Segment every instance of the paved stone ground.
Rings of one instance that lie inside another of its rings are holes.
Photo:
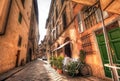
[[[58,74],[52,67],[51,69],[51,66],[47,63],[40,60],[35,60],[37,61],[32,62],[28,65],[22,70],[12,76],[6,80],[4,81],[104,81],[102,80],[92,76],[90,77],[74,77],[74,78],[72,77]]]

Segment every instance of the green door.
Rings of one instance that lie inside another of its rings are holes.
[[[109,62],[107,53],[105,44],[104,35],[102,34],[98,35],[97,34],[97,39],[100,51],[103,64],[108,64]],[[111,77],[111,72],[109,68],[108,67],[104,67],[105,74],[107,77]]]
[[[111,30],[108,32],[108,35],[110,43],[112,54],[112,56],[114,64],[120,64],[120,28],[116,28]],[[104,38],[103,34],[99,34],[101,35],[97,35],[97,39],[100,51],[103,63],[104,64],[109,63],[106,49]],[[111,72],[110,72],[109,68],[105,67],[104,68],[105,74],[107,77],[111,77]],[[120,71],[118,71],[118,72],[120,76]]]
[[[120,64],[120,28],[116,28],[108,32],[108,34],[110,41],[111,48],[113,59],[114,64]],[[120,70],[118,70],[118,74],[120,75]]]

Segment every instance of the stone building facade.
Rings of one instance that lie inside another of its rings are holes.
[[[105,64],[109,64],[109,57],[107,53],[104,35],[102,30],[103,26],[103,25],[102,21],[104,21],[106,29],[107,35],[108,35],[108,39],[110,42],[110,48],[113,54],[112,59],[115,65],[120,63],[119,58],[120,54],[119,56],[120,32],[120,22],[119,11],[113,11],[115,7],[111,7],[111,5],[110,4],[111,9],[111,11],[107,5],[108,8],[104,11],[103,9],[102,11],[103,17],[103,19],[102,19],[100,5],[97,4],[99,3],[92,3],[96,0],[85,2],[81,0],[72,0],[75,1],[75,2],[63,0],[56,0],[58,1],[52,0],[49,14],[48,19],[46,23],[47,24],[46,27],[48,32],[47,36],[48,40],[47,44],[49,52],[47,53],[48,57],[55,55],[56,57],[60,55],[63,56],[67,55],[68,56],[72,58],[77,59],[79,58],[80,51],[81,49],[85,51],[86,53],[86,63],[91,66],[92,71],[93,75],[107,80],[111,80],[112,75],[111,72],[108,67],[105,67]],[[102,10],[105,6],[105,5],[102,6]],[[75,3],[78,1],[80,3]],[[119,76],[119,72],[118,70],[118,74]]]
[[[39,34],[38,21],[38,8],[36,2],[37,4],[37,0],[36,0],[33,2],[31,14],[30,27],[29,32],[29,36],[28,40],[29,38],[28,47],[27,60],[27,62],[34,60],[37,58],[38,52],[37,53],[38,48],[39,36],[40,38]]]
[[[39,52],[38,55],[39,58],[45,57],[46,59],[47,54],[46,56],[47,52],[47,46],[46,39],[46,35],[43,40],[42,40],[40,45],[39,43],[38,52]]]
[[[32,19],[31,14],[32,10],[34,10],[33,5],[35,0],[34,1],[32,0],[1,0],[0,3],[1,7],[0,8],[0,74],[5,72],[9,70],[24,64],[26,63],[27,54],[28,44],[29,31],[30,31],[31,24],[30,24]],[[36,20],[38,14],[34,14],[36,15],[35,22],[39,20]],[[36,1],[35,4],[37,5]],[[37,25],[36,26],[37,28]],[[36,32],[36,29],[35,30]]]
[[[77,44],[79,48],[80,49],[84,49],[87,53],[86,59],[86,63],[90,65],[92,68],[93,75],[108,80],[112,78],[112,74],[117,78],[118,78],[119,74],[119,70],[116,71],[118,72],[114,74],[115,70],[113,73],[109,68],[104,65],[108,64],[112,64],[110,65],[113,69],[113,65],[115,65],[115,67],[119,67],[118,66],[116,66],[120,64],[119,59],[120,61],[119,56],[120,56],[119,52],[120,36],[120,30],[119,32],[120,26],[120,16],[117,14],[120,14],[119,11],[118,6],[112,5],[119,2],[120,1],[116,2],[116,1],[111,2],[111,5],[106,3],[110,3],[109,1],[105,3],[104,4],[102,0],[99,1],[101,2],[92,3],[92,5],[87,5],[84,3],[72,3],[74,4],[73,11],[75,17],[76,15],[75,21],[74,19],[75,25],[76,29],[77,28],[76,32],[78,36],[78,40]],[[118,12],[113,10],[116,9],[118,10]],[[106,43],[106,42],[109,43],[109,47]],[[102,15],[100,14],[102,11]],[[110,49],[110,53],[109,50],[106,49]],[[89,0],[88,3],[90,3]],[[105,9],[102,8],[106,7],[105,8]],[[103,20],[102,18],[103,16]],[[108,36],[108,40],[107,38]],[[114,80],[116,81],[116,79]]]
[[[43,54],[42,52],[43,46],[42,44],[39,44],[38,49],[38,56],[36,57],[42,58]]]
[[[48,32],[47,33],[47,37],[46,35],[48,46],[49,44],[48,48],[47,53],[48,51],[48,58],[51,55],[59,56],[59,55],[63,56],[65,55],[64,51],[64,47],[65,45],[62,47],[60,47],[63,44],[67,42],[68,43],[69,43],[67,47],[65,48],[68,49],[70,50],[65,52],[67,53],[70,52],[71,54],[74,50],[75,52],[75,49],[71,49],[72,46],[70,42],[72,38],[73,40],[77,38],[73,38],[76,36],[76,33],[74,33],[74,24],[70,21],[72,21],[72,11],[70,10],[71,8],[71,4],[72,6],[71,2],[62,0],[57,0],[59,1],[52,0],[50,8],[49,16],[46,23],[47,24],[46,27]],[[60,48],[58,49],[57,49],[58,47]],[[69,56],[72,57],[72,55]],[[72,35],[71,33],[72,31]]]

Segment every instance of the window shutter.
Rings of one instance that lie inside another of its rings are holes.
[[[83,33],[83,26],[80,14],[80,11],[77,16],[78,26],[80,34],[82,31]]]
[[[109,18],[109,16],[107,11],[103,11],[103,17],[105,20],[108,16]]]
[[[95,12],[97,20],[97,22],[103,21],[102,20],[100,12],[100,9],[96,9],[98,10]],[[109,17],[108,13],[105,11],[103,11],[103,17],[105,20],[108,16]]]

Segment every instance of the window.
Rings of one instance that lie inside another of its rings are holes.
[[[66,13],[63,13],[63,17],[62,15],[63,19],[62,17],[63,21],[63,29],[66,29],[67,23],[66,19],[67,21],[66,17]]]
[[[83,32],[83,27],[81,17],[80,11],[77,16],[78,25],[79,31],[79,32]]]
[[[20,47],[22,42],[22,38],[23,37],[19,36],[18,45]]]
[[[54,27],[54,17],[52,23],[53,29]]]
[[[56,28],[56,36],[57,38],[59,34],[58,33],[58,25]]]
[[[53,40],[57,39],[56,38],[56,34],[54,29],[53,34]]]
[[[23,7],[24,9],[24,6],[25,0],[21,0]]]
[[[63,5],[64,1],[65,0],[61,0],[61,4]]]
[[[60,36],[59,35],[61,34],[62,30],[61,24],[58,22],[60,24],[57,24],[56,33],[56,35]]]
[[[93,26],[98,23],[103,19],[101,19],[101,15],[100,12],[101,14],[99,6],[94,6],[96,5],[89,7],[88,6],[84,8],[83,13],[84,20],[86,29],[87,29]],[[103,17],[104,19],[108,17],[109,16],[107,12],[105,11],[101,12],[103,13]]]
[[[96,12],[98,8],[93,6],[91,7],[86,7],[84,13],[83,11],[85,25],[86,29],[87,29],[98,23],[97,21],[96,14],[97,16]]]
[[[18,20],[21,25],[22,19],[22,14],[20,12],[19,15]]]
[[[58,11],[56,7],[56,20],[58,16]]]
[[[99,8],[96,12],[96,14],[97,22],[98,22],[102,21],[101,14],[100,15],[100,10]],[[105,11],[101,12],[103,13],[103,17],[105,20],[108,16],[109,18],[109,14]]]

